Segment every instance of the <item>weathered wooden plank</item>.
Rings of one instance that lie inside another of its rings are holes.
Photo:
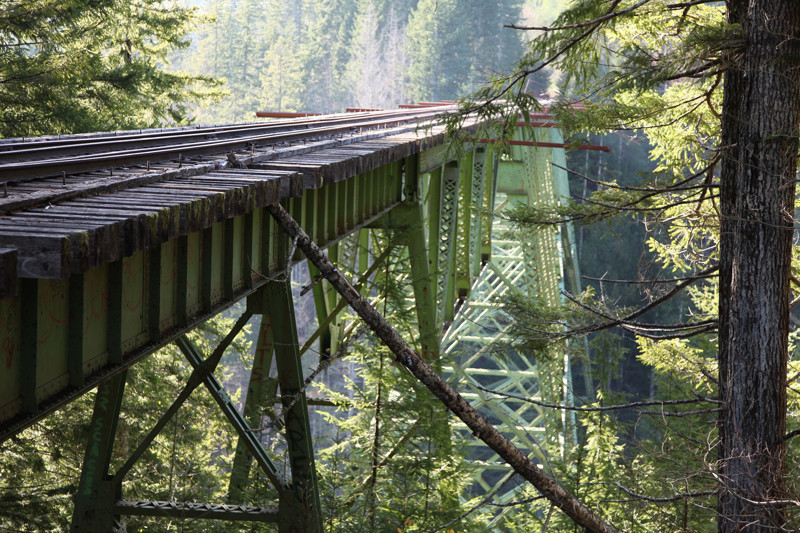
[[[211,173],[207,175],[237,176],[238,175],[251,177],[257,179],[267,179],[280,178],[280,198],[298,197],[302,195],[304,176],[300,173],[292,170],[274,169],[261,169],[253,167],[254,168],[242,169],[229,168]]]
[[[272,161],[261,163],[256,163],[249,166],[254,169],[273,171],[285,171],[298,173],[303,176],[303,188],[317,189],[323,185],[323,169],[317,165],[308,165],[280,160],[282,161]]]
[[[12,217],[0,217],[0,228],[7,228],[6,223],[21,227],[51,228],[58,231],[69,230],[85,232],[88,237],[87,255],[79,261],[73,261],[73,268],[78,270],[87,269],[100,264],[118,259],[120,252],[120,224],[119,220],[97,216],[96,214],[55,212],[40,210],[20,213]]]
[[[12,247],[18,249],[17,272],[18,277],[27,278],[60,279],[69,275],[72,257],[70,236],[63,232],[59,234],[53,233],[32,231],[18,232],[9,232],[0,230],[0,240],[4,247]]]
[[[42,204],[53,203],[80,196],[108,193],[131,187],[137,187],[144,184],[168,180],[191,175],[201,174],[219,168],[219,162],[210,162],[176,168],[164,168],[157,171],[154,166],[150,172],[143,172],[139,170],[129,171],[129,175],[110,176],[98,173],[83,173],[84,179],[78,183],[56,188],[43,188],[23,197],[12,196],[8,198],[0,198],[0,212],[8,212]]]
[[[18,257],[17,249],[13,248],[0,248],[0,299],[8,298],[16,296],[18,289],[17,267]]]

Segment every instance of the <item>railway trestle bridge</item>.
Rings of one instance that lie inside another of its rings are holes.
[[[454,107],[421,105],[407,109],[288,119],[266,123],[6,141],[0,145],[0,320],[0,443],[88,391],[98,388],[76,501],[72,531],[112,531],[122,515],[133,515],[274,522],[279,532],[320,531],[320,505],[310,424],[314,409],[305,398],[304,381],[311,363],[301,355],[287,265],[304,259],[266,209],[280,203],[340,268],[368,278],[381,258],[369,252],[370,232],[402,229],[418,326],[417,349],[438,363],[450,382],[524,452],[538,454],[542,441],[561,446],[571,441],[569,419],[521,401],[488,402],[484,387],[555,403],[570,402],[570,364],[564,353],[539,364],[517,353],[498,360],[491,353],[511,327],[496,301],[505,291],[519,290],[556,304],[564,284],[578,279],[569,227],[555,227],[509,239],[493,213],[515,203],[552,205],[568,195],[563,139],[546,115],[532,118],[545,121],[518,127],[512,143],[468,142],[458,154],[448,148],[435,116]],[[227,503],[143,501],[126,491],[125,476],[187,397],[200,385],[210,392],[239,436]],[[167,404],[158,422],[117,470],[110,469],[128,368],[168,343],[176,343],[194,370],[179,396]],[[261,317],[256,354],[243,410],[239,411],[212,372],[228,345],[253,315]],[[343,304],[324,279],[313,287],[321,352],[335,353],[341,343]],[[285,477],[252,429],[260,425],[261,405],[278,401],[286,407],[282,430],[291,476]],[[184,334],[245,298],[244,312],[213,353],[203,353]],[[277,501],[244,504],[241,498],[253,460],[278,491]],[[489,492],[511,475],[496,455],[477,444],[472,456],[484,466],[476,482]],[[264,377],[276,368],[278,390]]]

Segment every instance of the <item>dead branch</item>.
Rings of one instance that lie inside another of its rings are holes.
[[[716,490],[692,492],[690,493],[682,493],[669,497],[651,497],[635,493],[618,482],[603,483],[606,484],[610,484],[618,488],[627,494],[637,499],[658,503],[667,503],[690,498],[712,496],[718,493]]]

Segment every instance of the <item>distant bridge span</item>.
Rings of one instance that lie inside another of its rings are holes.
[[[551,123],[518,129],[514,144],[470,143],[457,159],[447,150],[441,126],[417,127],[448,106],[322,116],[216,128],[193,128],[0,142],[0,351],[0,442],[99,384],[73,525],[73,531],[111,531],[118,515],[181,516],[275,522],[281,532],[320,531],[319,502],[307,401],[302,394],[284,422],[292,479],[285,479],[252,433],[254,407],[269,401],[265,386],[254,372],[242,416],[209,370],[251,314],[269,316],[262,324],[259,352],[269,351],[268,358],[253,364],[269,368],[274,358],[284,402],[302,387],[305,367],[300,355],[286,261],[303,259],[264,210],[279,201],[334,261],[361,275],[372,267],[363,228],[402,230],[410,261],[410,278],[417,310],[420,350],[440,362],[469,397],[499,423],[519,447],[535,452],[537,444],[526,440],[534,431],[563,442],[566,421],[521,405],[494,410],[477,385],[521,391],[550,402],[568,401],[569,364],[561,359],[546,368],[525,360],[517,370],[479,364],[474,351],[501,338],[508,327],[492,298],[504,290],[522,290],[556,303],[566,275],[575,275],[567,227],[528,233],[522,241],[506,242],[493,225],[494,208],[519,202],[550,206],[567,193],[565,172],[549,164],[554,159],[564,167],[561,133]],[[124,476],[148,444],[144,441],[117,473],[108,470],[125,382],[125,369],[170,342],[176,342],[196,370],[184,393],[201,383],[207,387],[241,437],[231,482],[231,501],[224,505],[142,501],[122,496]],[[202,354],[182,335],[246,296],[248,310],[214,354]],[[279,501],[262,507],[246,506],[236,499],[246,481],[252,456],[279,492]],[[314,286],[321,350],[335,350],[340,337],[335,320],[338,301],[321,283]],[[499,481],[491,467],[481,483],[486,489]],[[475,332],[477,315],[485,316],[491,326]],[[463,335],[441,337],[446,324]],[[458,321],[469,312],[478,313],[466,323]],[[468,302],[456,313],[456,302]]]

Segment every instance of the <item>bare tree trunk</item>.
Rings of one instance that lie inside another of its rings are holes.
[[[775,502],[785,497],[784,437],[786,421],[786,378],[788,351],[789,285],[800,113],[800,2],[772,0],[728,0],[729,22],[741,25],[742,46],[734,49],[724,85],[722,134],[721,201],[719,344],[720,397],[723,403],[719,428],[719,469],[720,483],[718,532],[779,530],[786,525],[784,508]]]
[[[454,390],[416,353],[354,287],[340,273],[294,219],[279,205],[267,206],[273,217],[289,236],[296,240],[298,247],[373,331],[395,355],[397,362],[403,365],[473,431],[473,435],[480,439],[509,463],[514,471],[532,484],[543,495],[589,533],[611,533],[616,531],[554,480],[545,474]]]

